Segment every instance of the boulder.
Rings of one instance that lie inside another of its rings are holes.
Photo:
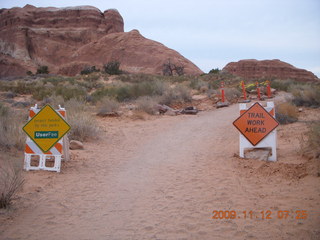
[[[69,146],[70,149],[73,150],[80,150],[84,149],[83,143],[79,141],[75,140],[71,140]]]

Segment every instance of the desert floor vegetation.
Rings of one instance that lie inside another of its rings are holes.
[[[276,118],[280,124],[285,124],[292,123],[298,121],[298,110],[296,106],[289,102],[283,102],[276,106]]]
[[[1,157],[0,162],[1,163],[0,168],[0,209],[3,208],[9,208],[17,193],[21,188],[22,187],[24,182],[24,178],[22,172],[21,160],[16,157],[12,157],[11,155],[6,155]]]

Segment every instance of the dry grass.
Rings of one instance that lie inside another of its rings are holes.
[[[295,105],[300,106],[306,106],[319,107],[320,105],[320,87],[315,85],[298,85],[290,87],[290,90],[293,96],[293,100],[292,101]]]
[[[104,97],[100,102],[98,105],[98,110],[97,115],[100,116],[106,116],[110,114],[116,114],[120,107],[120,105],[118,101],[111,99],[107,97]]]
[[[240,97],[242,93],[236,88],[225,88],[225,93],[226,99],[230,102],[237,102]]]
[[[320,121],[318,121],[310,125],[309,130],[307,134],[308,138],[306,146],[306,152],[314,158],[320,158]]]
[[[75,99],[71,99],[70,101],[66,102],[65,106],[67,113],[67,121],[71,127],[71,129],[69,133],[69,137],[72,141],[73,140],[85,141],[93,139],[98,139],[100,134],[101,130],[96,121],[89,111],[86,111],[87,107],[84,102],[79,101]]]
[[[298,112],[296,107],[287,101],[276,106],[276,118],[280,124],[286,124],[296,122],[298,119]]]
[[[130,117],[132,120],[146,120],[147,118],[146,114],[147,115],[144,111],[137,110],[136,109]]]
[[[24,122],[23,115],[19,113],[17,113],[7,107],[1,103],[0,104],[0,148],[8,149],[12,148],[23,149],[25,142],[25,135],[22,130],[23,124],[27,122]]]
[[[192,99],[192,97],[190,93],[190,89],[187,87],[181,84],[179,84],[174,87],[167,90],[161,97],[160,103],[162,104],[169,105],[173,103],[177,103],[190,102]]]
[[[143,97],[141,97],[136,100],[137,109],[138,111],[142,111],[151,115],[155,115],[158,111],[157,112],[156,106],[159,102],[160,101],[159,97],[155,97],[145,96]]]
[[[24,182],[24,178],[22,177],[21,170],[21,166],[16,166],[15,161],[10,158],[4,161],[0,161],[1,162],[0,171],[0,208],[8,208],[10,205],[17,192],[19,191],[22,186]]]

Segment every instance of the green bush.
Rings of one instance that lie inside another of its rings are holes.
[[[94,72],[98,72],[100,70],[97,70],[95,66],[88,66],[86,67],[82,70],[80,74],[82,75],[86,75]]]
[[[134,100],[142,96],[148,96],[163,95],[166,90],[168,89],[168,85],[166,83],[156,80],[154,81],[146,81],[123,85],[104,88],[96,90],[91,96],[92,96],[94,102],[98,101],[104,97],[114,98],[120,102],[132,100]]]
[[[69,100],[73,98],[80,99],[85,99],[86,95],[87,95],[86,90],[78,86],[66,86],[60,85],[62,86],[58,86],[55,90],[55,94],[58,95],[62,96],[64,99],[65,100]]]
[[[276,89],[278,91],[283,91],[288,92],[288,90],[291,84],[293,84],[292,80],[272,80],[270,83],[270,87]]]
[[[36,74],[48,74],[49,72],[48,66],[40,66],[37,70]]]
[[[111,61],[104,65],[104,72],[111,75],[118,75],[122,73],[122,71],[120,69],[120,62],[118,61]]]

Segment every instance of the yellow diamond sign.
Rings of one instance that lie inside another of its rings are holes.
[[[23,127],[23,131],[29,136],[44,153],[49,151],[70,129],[69,125],[50,105],[46,105]]]

